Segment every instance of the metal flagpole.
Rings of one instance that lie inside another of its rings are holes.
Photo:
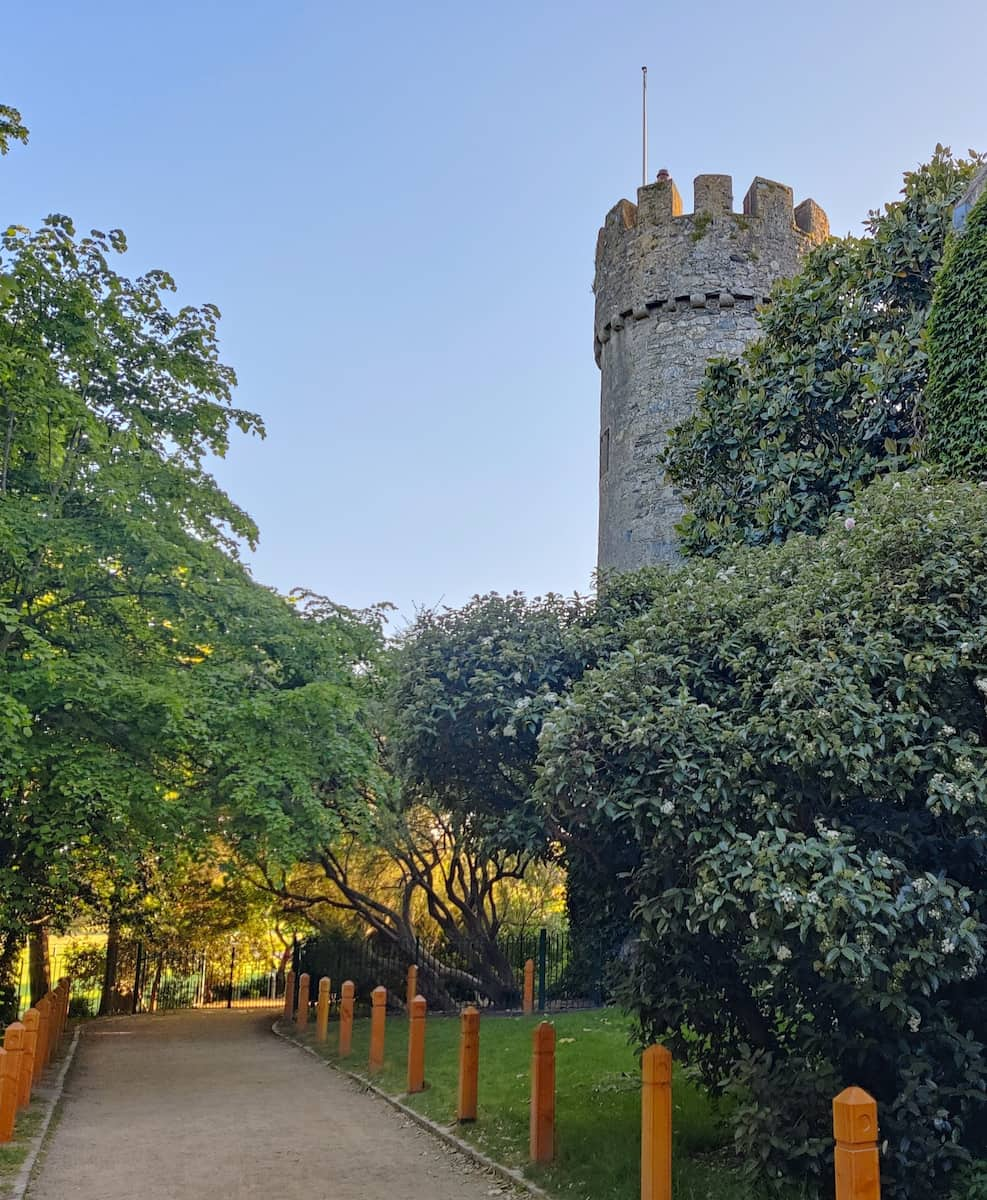
[[[647,66],[642,66],[642,186],[646,186],[648,181],[647,140]]]

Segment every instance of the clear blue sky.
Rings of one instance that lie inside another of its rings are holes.
[[[592,354],[592,271],[596,231],[607,210],[639,183],[639,67],[649,65],[651,173],[668,166],[688,201],[697,172],[732,173],[737,203],[756,173],[782,181],[826,207],[835,233],[855,231],[868,210],[894,198],[902,171],[926,159],[937,142],[987,150],[982,0],[956,0],[938,15],[927,2],[798,4],[517,2],[348,4],[329,2],[56,0],[6,6],[1,101],[21,108],[33,138],[0,163],[0,221],[35,224],[49,211],[67,212],[83,227],[122,227],[130,239],[129,272],[160,265],[178,277],[182,301],[213,301],[221,307],[224,356],[240,374],[239,404],[262,412],[270,434],[265,442],[238,441],[216,474],[261,525],[262,545],[251,559],[256,577],[283,590],[301,584],[356,606],[387,598],[409,616],[417,605],[456,604],[483,590],[586,591],[595,562],[598,377]]]

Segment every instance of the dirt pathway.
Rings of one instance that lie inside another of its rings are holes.
[[[233,1011],[146,1016],[93,1023],[84,1034],[67,1085],[59,1120],[28,1192],[29,1200],[175,1200],[221,1197],[225,1200],[387,1200],[400,1195],[432,1200],[482,1200],[508,1190],[353,1083],[270,1034],[272,1015]]]

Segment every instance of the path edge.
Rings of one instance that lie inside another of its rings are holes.
[[[280,1029],[277,1021],[271,1026],[273,1034],[313,1057],[321,1064],[348,1078],[372,1093],[420,1127],[475,1163],[498,1176],[506,1182],[540,1200],[556,1200],[550,1194],[526,1178],[519,1170],[507,1166],[491,1158],[473,1145],[451,1133],[448,1129],[406,1105],[397,1097],[389,1094],[358,1073],[348,1070],[321,1056],[313,1048]],[[13,1200],[22,1200],[19,1196]]]
[[[27,1154],[19,1172],[9,1189],[10,1200],[24,1200],[37,1161],[46,1141],[54,1114],[62,1098],[67,1073],[73,1062],[81,1033],[81,1024],[77,1024],[75,1028],[73,1038],[65,1055],[51,1090],[47,1111],[38,1130],[29,1146]]]

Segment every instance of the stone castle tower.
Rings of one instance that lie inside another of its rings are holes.
[[[648,563],[672,561],[678,556],[674,526],[684,512],[682,503],[656,460],[671,427],[691,415],[708,357],[739,354],[757,333],[755,313],[776,280],[796,273],[801,255],[829,235],[828,219],[812,199],[794,208],[791,188],[757,177],[744,198],[742,213],[733,213],[732,178],[722,175],[700,175],[694,181],[694,212],[683,215],[681,198],[672,179],[663,170],[655,183],[639,189],[637,206],[623,199],[610,211],[598,236],[594,290],[596,302],[594,351],[601,373],[601,418],[598,569],[629,570]]]

